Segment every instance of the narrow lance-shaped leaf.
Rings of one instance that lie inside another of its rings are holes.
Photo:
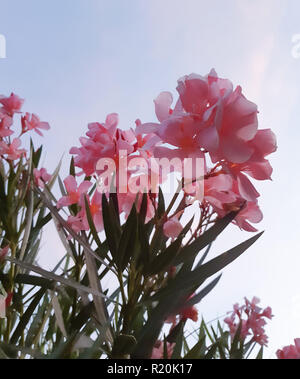
[[[123,227],[123,231],[120,240],[117,254],[119,258],[120,264],[120,269],[123,271],[129,262],[130,258],[134,257],[135,253],[135,248],[137,237],[137,214],[135,205],[134,204],[125,224]]]
[[[191,258],[193,258],[204,248],[208,245],[212,243],[232,221],[236,216],[238,212],[232,212],[221,219],[217,220],[215,224],[202,235],[194,240],[191,244],[182,249],[182,250],[176,259],[175,263],[178,264],[183,262]]]
[[[53,280],[70,287],[74,288],[74,289],[88,293],[111,300],[112,302],[116,302],[114,300],[91,288],[82,285],[70,279],[67,279],[61,276],[60,276],[36,266],[28,264],[27,263],[18,261],[18,260],[7,257],[5,259],[22,267],[35,272],[41,275],[42,277]]]
[[[187,290],[194,287],[201,285],[205,280],[218,272],[238,258],[242,254],[253,244],[260,238],[263,233],[262,232],[222,254],[192,271],[188,275],[179,273],[175,279],[165,288],[161,290],[158,294],[153,296],[153,301],[160,295],[169,296],[179,290]]]

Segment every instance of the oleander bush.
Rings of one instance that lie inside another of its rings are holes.
[[[60,164],[51,175],[40,164],[43,147],[35,148],[33,139],[27,148],[22,147],[24,136],[34,131],[41,136],[50,126],[36,115],[22,111],[24,100],[14,94],[0,97],[0,352],[1,358],[101,358],[232,359],[261,358],[268,341],[264,328],[267,320],[272,318],[271,308],[260,308],[256,297],[234,307],[223,320],[207,323],[198,316],[200,300],[209,295],[212,300],[214,287],[221,284],[221,272],[255,243],[262,236],[253,225],[259,223],[263,216],[258,204],[259,194],[250,178],[261,181],[270,179],[273,170],[266,157],[276,151],[276,138],[271,130],[258,129],[258,107],[245,97],[240,86],[235,88],[229,80],[220,78],[213,69],[206,77],[194,74],[179,79],[177,89],[179,95],[173,107],[173,95],[167,91],[162,93],[154,100],[157,122],[136,121],[134,128],[118,129],[118,114],[109,114],[104,123],[90,123],[85,136],[80,138],[80,146],[70,148],[70,172],[63,180],[59,174]],[[65,253],[51,272],[37,265],[42,233],[47,223],[54,223]],[[232,224],[255,235],[227,251],[209,258],[213,243]],[[300,347],[297,339],[294,345],[277,352],[279,358],[300,357]]]

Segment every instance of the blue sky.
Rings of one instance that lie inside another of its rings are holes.
[[[7,59],[0,59],[0,93],[7,94],[13,91],[26,98],[24,109],[38,113],[42,119],[50,122],[52,128],[45,139],[45,165],[52,171],[63,153],[67,156],[69,148],[78,143],[78,138],[83,135],[88,122],[103,121],[108,113],[119,112],[122,128],[132,127],[135,119],[154,120],[153,100],[161,90],[170,90],[175,94],[176,80],[183,75],[193,72],[205,75],[213,66],[221,76],[230,78],[236,85],[241,84],[247,97],[258,104],[260,111],[260,128],[273,128],[277,135],[279,150],[271,159],[274,169],[273,182],[257,184],[262,195],[260,202],[265,217],[259,228],[267,232],[246,254],[224,272],[221,285],[198,307],[207,320],[223,315],[235,302],[254,295],[261,298],[263,304],[272,306],[275,317],[269,326],[270,346],[268,354],[272,355],[277,348],[292,342],[293,338],[300,337],[300,283],[299,279],[300,257],[299,219],[300,209],[299,181],[300,99],[300,61],[292,57],[292,35],[300,33],[300,4],[298,0],[214,0],[209,2],[200,0],[112,0],[108,1],[96,0],[0,0],[0,33],[6,37]],[[55,238],[45,238],[40,261],[49,266],[61,253],[62,249]],[[233,228],[215,244],[214,252],[219,253],[250,236]],[[36,142],[43,142],[38,136]],[[66,168],[67,162],[63,167],[62,174]]]

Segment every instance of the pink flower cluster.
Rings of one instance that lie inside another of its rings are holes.
[[[65,189],[66,187],[67,194],[58,201],[57,206],[59,209],[66,206],[77,205],[80,207],[80,211],[78,212],[76,216],[68,216],[68,223],[73,229],[77,233],[84,230],[89,230],[89,225],[85,205],[85,197],[87,200],[90,208],[90,212],[94,222],[97,232],[101,231],[103,227],[102,214],[102,197],[100,193],[96,191],[91,199],[89,195],[88,196],[88,191],[92,184],[90,181],[85,180],[78,186],[75,178],[70,174],[64,181]]]
[[[294,340],[294,345],[287,346],[282,349],[283,350],[278,350],[276,353],[278,359],[300,359],[300,338]]]
[[[93,123],[89,124],[86,137],[80,137],[81,147],[75,147],[71,148],[70,153],[75,155],[74,164],[82,170],[79,174],[85,174],[85,176],[100,175],[104,170],[104,168],[100,168],[97,164],[101,158],[113,160],[118,171],[122,154],[126,154],[126,158],[129,168],[127,171],[127,184],[129,187],[132,180],[135,184],[145,178],[147,173],[144,167],[136,167],[132,164],[134,159],[141,157],[145,159],[150,159],[151,153],[151,145],[146,146],[149,138],[143,138],[132,129],[125,131],[117,128],[118,122],[118,114],[111,114],[107,116],[105,123]],[[91,181],[84,180],[78,187],[75,178],[69,176],[64,182],[67,192],[67,196],[63,196],[58,202],[58,208],[75,204],[79,205],[80,209],[76,216],[69,216],[68,222],[76,232],[89,229],[86,212],[84,204],[84,198],[92,184]],[[98,231],[102,230],[102,207],[101,203],[102,197],[99,191],[95,191],[94,195],[88,199],[93,220]],[[129,214],[133,204],[136,199],[136,193],[131,192],[128,187],[126,190],[121,192],[117,189],[120,213]],[[150,219],[154,213],[153,201],[156,197],[148,193],[148,198],[147,219]],[[117,188],[119,188],[119,178],[117,174],[116,179]],[[140,205],[141,201],[141,196],[137,204]]]
[[[26,150],[21,148],[21,140],[19,137],[28,131],[34,130],[41,135],[40,129],[44,130],[48,130],[50,127],[47,122],[42,122],[37,115],[27,113],[23,116],[21,116],[21,131],[19,136],[11,140],[11,136],[15,133],[12,129],[15,114],[22,114],[21,109],[25,100],[13,93],[7,97],[0,94],[0,159],[3,158],[9,161],[13,161],[20,158],[21,156],[26,155]]]
[[[240,336],[243,341],[248,337],[251,337],[251,340],[263,346],[263,345],[267,346],[268,338],[263,327],[267,324],[265,319],[272,319],[272,309],[269,307],[263,310],[262,308],[258,307],[260,300],[255,297],[250,301],[245,297],[245,304],[240,307],[238,303],[234,305],[233,311],[229,317],[225,318],[224,322],[228,325],[231,336],[234,338],[239,327],[241,327]]]
[[[258,180],[266,180],[271,178],[272,168],[266,157],[277,150],[275,134],[270,130],[258,130],[257,106],[245,98],[240,87],[234,89],[232,84],[229,80],[219,78],[213,69],[208,75],[204,77],[194,74],[179,79],[177,89],[179,96],[173,110],[171,106],[174,100],[172,94],[168,92],[161,93],[155,101],[156,115],[160,123],[146,123],[138,126],[137,131],[146,135],[151,133],[160,138],[161,142],[173,146],[169,147],[154,146],[153,153],[157,157],[175,158],[200,157],[206,160],[205,168],[206,174],[204,199],[214,210],[221,217],[231,210],[239,208],[241,204],[247,203],[234,222],[239,226],[248,231],[257,231],[250,223],[257,223],[261,221],[262,215],[256,199],[260,196],[248,176]],[[215,165],[211,168],[207,167],[210,160]]]
[[[258,205],[259,194],[248,177],[258,180],[266,180],[271,178],[272,168],[266,157],[277,149],[275,135],[270,129],[258,130],[258,108],[243,95],[241,87],[234,88],[230,80],[219,78],[213,69],[205,78],[194,73],[179,79],[177,89],[179,95],[172,109],[173,97],[169,92],[162,92],[154,102],[158,123],[143,123],[137,119],[135,129],[123,130],[118,128],[118,114],[110,114],[104,123],[90,123],[85,137],[80,138],[81,147],[73,147],[69,152],[74,155],[75,166],[81,169],[78,175],[83,174],[87,177],[98,176],[104,171],[104,167],[97,167],[99,160],[112,159],[118,172],[120,168],[120,158],[125,155],[129,166],[138,156],[147,160],[164,158],[170,160],[178,157],[182,162],[187,158],[193,159],[200,158],[204,160],[204,197],[200,205],[201,209],[209,209],[219,217],[223,217],[232,210],[242,209],[234,221],[241,229],[252,232],[257,230],[250,224],[260,222],[263,216]],[[155,171],[149,162],[148,167],[131,167],[127,172],[128,186],[127,191],[120,191],[121,184],[117,174],[116,183],[120,212],[128,215],[137,194],[130,191],[130,180],[136,182],[145,180],[146,173]],[[77,231],[86,229],[86,216],[82,206],[82,197],[76,195],[72,201],[77,198],[81,207],[78,215],[69,217],[69,222]],[[166,220],[165,233],[169,238],[175,238],[182,229],[179,219]],[[91,201],[99,230],[101,227],[101,203],[97,194]],[[152,217],[157,199],[157,192],[148,190],[148,217]],[[68,199],[64,198],[59,201],[59,207],[69,205],[75,186],[68,194]],[[157,169],[156,189],[167,178]],[[186,194],[187,205],[197,200],[195,188],[195,197],[192,193]],[[87,190],[79,186],[81,194],[86,194]],[[179,168],[174,166],[175,172]]]

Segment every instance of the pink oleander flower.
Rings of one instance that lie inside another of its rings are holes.
[[[99,232],[103,230],[102,206],[102,194],[97,191],[96,190],[91,200],[88,199],[90,211],[96,230]],[[90,229],[89,228],[88,220],[87,218],[85,206],[86,205],[82,204],[82,211],[83,223],[87,228],[86,230]]]
[[[9,116],[3,113],[1,113],[1,108],[0,111],[0,138],[8,137],[12,135],[14,132],[9,128],[12,126],[13,122],[12,118]]]
[[[44,188],[45,183],[49,182],[50,181],[52,176],[49,174],[45,168],[42,168],[39,170],[35,168],[33,171],[33,172],[35,183],[38,187],[43,188]]]
[[[80,231],[87,230],[85,225],[83,223],[82,217],[79,216],[81,215],[77,215],[75,216],[69,215],[67,220],[67,224],[72,228],[75,233],[80,233]],[[73,237],[69,236],[68,239],[70,239]]]
[[[77,183],[75,178],[71,175],[69,175],[64,181],[65,186],[67,191],[67,195],[62,197],[57,203],[57,208],[61,208],[65,206],[69,206],[73,204],[78,204],[81,198],[86,194],[92,183],[88,181],[83,181],[77,188]]]
[[[164,233],[166,237],[174,239],[176,239],[183,229],[184,228],[176,216],[173,217],[164,223],[163,230]]]
[[[257,230],[256,228],[252,226],[249,222],[254,223],[258,223],[262,221],[263,217],[263,215],[258,205],[256,200],[256,202],[247,202],[244,208],[239,212],[234,221],[234,223],[240,227],[242,229],[249,232],[256,232]]]
[[[27,131],[34,130],[38,135],[43,136],[42,132],[39,130],[49,130],[50,128],[49,124],[48,122],[40,121],[40,118],[35,114],[31,114],[27,112],[26,113],[24,117],[23,115],[21,119],[22,127],[22,133],[26,133]]]
[[[135,138],[133,131],[123,131],[117,128],[118,120],[118,114],[112,114],[108,115],[104,124],[96,123],[92,123],[88,125],[89,130],[86,134],[88,138],[84,137],[80,137],[81,147],[79,148],[75,147],[71,148],[70,153],[75,155],[74,160],[75,165],[83,170],[81,173],[85,173],[88,176],[95,173],[97,164],[100,158],[110,158],[114,160],[118,166],[119,152],[121,150],[126,151],[128,155],[136,150],[134,146]]]
[[[268,341],[268,337],[266,336],[264,327],[266,324],[266,318],[271,319],[273,317],[271,308],[269,307],[264,310],[258,306],[260,301],[258,298],[254,297],[251,302],[245,297],[245,304],[241,306],[237,304],[234,305],[234,309],[229,317],[225,318],[224,322],[228,325],[230,333],[233,339],[240,325],[241,325],[240,339],[244,340],[248,337],[251,337],[251,341],[255,342],[263,346],[267,346]]]
[[[273,170],[268,160],[264,158],[273,153],[277,150],[277,143],[275,134],[269,129],[265,130],[258,130],[255,136],[252,140],[248,142],[248,146],[252,149],[253,153],[250,159],[243,163],[239,164],[225,164],[226,168],[230,171],[232,175],[238,176],[242,171],[248,175],[257,180],[271,180],[271,175]]]
[[[198,320],[198,311],[196,307],[195,306],[191,306],[182,309],[179,314],[181,320],[185,320],[189,319],[195,322],[199,321]]]
[[[231,189],[233,184],[232,177],[226,174],[220,174],[215,176],[211,176],[204,180],[204,200],[208,202],[212,206],[214,207],[216,211],[223,209],[224,204],[233,203],[236,199],[236,195],[232,193]]]
[[[183,305],[175,314],[171,314],[165,321],[165,323],[169,324],[173,324],[172,325],[171,329],[175,327],[179,321],[185,321],[189,319],[195,322],[199,321],[198,320],[198,311],[196,307],[194,306],[189,306]],[[187,302],[195,295],[193,294],[187,298],[186,301]]]
[[[260,195],[248,177],[258,180],[267,180],[271,178],[272,168],[266,157],[277,150],[276,138],[272,130],[258,130],[258,111],[257,106],[245,97],[240,86],[235,89],[229,80],[220,78],[213,69],[206,77],[195,74],[187,75],[178,80],[177,90],[180,96],[172,110],[173,96],[168,92],[162,92],[154,101],[158,123],[137,123],[136,132],[144,138],[148,136],[148,143],[151,147],[154,158],[178,159],[183,160],[190,157],[203,159],[206,174],[204,182],[204,200],[210,204],[219,217],[223,217],[233,209],[238,210],[240,205],[247,204],[234,222],[241,228],[252,232],[256,230],[249,222],[257,223],[261,221],[262,215],[257,203],[257,199]],[[210,170],[207,166],[208,155],[215,167]],[[183,166],[177,164],[173,171],[179,171]],[[157,146],[162,143],[167,144],[171,147]]]
[[[21,144],[21,140],[18,138],[16,138],[9,144],[3,141],[0,141],[0,156],[6,156],[5,158],[8,160],[15,160],[26,154],[26,150],[24,149],[19,149],[19,148]]]
[[[151,359],[164,359],[164,344],[162,341],[158,340],[155,344],[153,349],[152,352]],[[167,342],[167,358],[170,359],[173,353],[174,346],[175,344]]]
[[[22,106],[24,102],[24,99],[22,99],[17,95],[14,94],[14,93],[10,93],[12,94],[8,97],[6,97],[2,95],[0,95],[0,105],[1,103],[3,107],[2,110],[3,111],[8,115],[12,117],[14,114],[15,113],[20,113]],[[1,108],[0,111],[1,113]]]
[[[282,349],[283,350],[278,350],[276,353],[278,359],[300,359],[300,338],[294,340],[294,345],[287,346]]]
[[[135,160],[141,157],[144,162],[150,160],[152,147],[160,140],[155,136],[142,136],[135,131],[131,129],[125,131],[117,128],[118,122],[118,114],[109,114],[104,124],[96,123],[89,124],[87,133],[85,137],[80,138],[81,148],[73,147],[69,152],[75,155],[74,160],[75,166],[83,170],[78,174],[95,175],[99,177],[107,172],[106,162],[113,163],[116,170],[116,191],[118,195],[118,200],[120,213],[124,213],[126,218],[129,214],[138,193],[142,194],[145,189],[144,182],[148,193],[147,199],[148,201],[146,220],[152,218],[155,210],[153,204],[157,197],[157,187],[161,182],[158,177],[157,172],[153,171],[150,164],[146,167],[136,167]],[[158,179],[155,185],[149,174],[151,170]],[[105,184],[100,191],[108,194],[110,186]],[[126,171],[120,175],[121,170],[120,168],[123,162],[127,162],[126,167]],[[137,205],[138,209],[141,203],[142,196],[140,196]],[[100,228],[101,221],[97,214],[97,222]],[[120,181],[125,181],[125,185]],[[136,124],[140,123],[137,119]],[[151,195],[149,190],[151,187]]]

